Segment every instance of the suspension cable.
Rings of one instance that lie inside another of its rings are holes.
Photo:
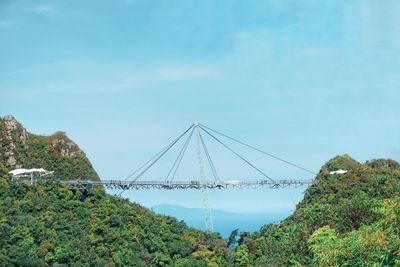
[[[193,126],[194,128],[194,124],[192,124],[189,128],[176,139],[168,149],[167,149],[161,154],[145,169],[136,177],[132,180],[134,182],[138,180],[142,175],[156,163],[164,154],[182,138]]]
[[[175,176],[180,165],[186,151],[190,141],[192,137],[194,132],[194,127],[192,131],[191,134],[191,135],[188,142],[187,143],[185,148],[182,154],[181,158],[180,158],[176,168],[171,179],[171,183],[175,177]]]
[[[186,140],[176,159],[173,164],[168,173],[164,181],[166,182],[168,179],[170,175],[177,163],[181,157],[181,156],[183,157],[182,153],[183,154],[185,153],[186,149],[194,131],[194,127]],[[176,166],[179,167],[179,165]]]
[[[189,130],[193,128],[195,124],[192,124],[188,129],[179,136],[172,142],[167,146],[159,152],[144,164],[138,169],[136,170],[126,178],[123,180],[125,181],[131,177],[140,170],[144,167],[151,162],[151,164],[144,169],[139,175],[135,177],[132,181],[133,182],[137,181],[141,176],[159,160],[163,155],[181,139]],[[126,188],[119,193],[119,195],[120,197],[125,190],[126,192]]]
[[[183,136],[193,127],[194,127],[194,124],[192,124],[188,129],[174,140],[160,151],[150,159],[146,162],[124,179],[124,181],[125,181],[130,178],[140,170],[148,164],[153,160],[159,155],[164,152],[164,151],[169,149]]]
[[[270,177],[262,171],[252,164],[247,160],[232,149],[225,144],[220,140],[205,129],[200,125],[199,126],[199,127],[214,139],[226,148],[237,156],[244,161],[249,165],[260,173],[265,177],[269,179],[270,180],[275,183],[275,181]]]
[[[202,144],[202,145],[209,163],[211,169],[215,180],[218,181],[219,181],[219,178],[216,170],[212,160],[205,143],[203,138],[200,132],[199,133],[200,140]]]
[[[251,145],[245,143],[241,141],[227,135],[215,130],[208,127],[204,125],[200,124],[200,126],[205,128],[216,133],[247,147],[257,151],[268,156],[283,162],[292,166],[310,173],[316,175],[316,173],[312,171],[298,165],[292,162],[288,161],[276,156],[257,148]]]

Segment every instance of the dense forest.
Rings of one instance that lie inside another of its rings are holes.
[[[81,193],[60,184],[56,180],[77,177],[99,178],[83,152],[62,132],[47,137],[30,134],[13,118],[9,116],[0,121],[0,266],[400,266],[400,165],[392,160],[372,160],[362,164],[346,155],[333,158],[323,166],[316,177],[317,182],[306,190],[304,198],[297,206],[293,214],[278,224],[266,225],[254,233],[234,231],[228,240],[224,240],[216,233],[211,234],[187,227],[185,223],[168,216],[160,216],[141,206],[120,198],[108,195],[102,188],[92,189],[85,201],[81,201]],[[17,167],[43,167],[56,171],[54,177],[43,179],[34,186],[11,181],[7,171]],[[330,173],[339,169],[348,171],[344,174]]]
[[[0,181],[0,266],[160,266],[229,266],[228,262],[232,262],[233,253],[227,249],[226,242],[220,239],[218,234],[207,234],[201,231],[187,228],[186,224],[171,217],[157,215],[149,210],[127,200],[108,195],[102,189],[94,190],[84,202],[80,200],[80,192],[71,190],[57,183],[50,181],[42,181],[34,186],[15,183],[4,177]]]
[[[400,266],[400,165],[392,160],[374,160],[361,164],[346,155],[336,157],[325,164],[321,169],[316,178],[318,182],[306,190],[304,199],[298,204],[294,214],[277,225],[266,225],[257,233],[250,234],[242,233],[235,254],[242,253],[242,265],[253,266]],[[348,170],[346,174],[330,174],[331,170]]]
[[[218,234],[207,234],[201,231],[188,228],[185,223],[171,217],[158,215],[139,205],[131,203],[127,200],[108,195],[102,188],[94,189],[85,201],[81,201],[81,192],[71,190],[55,181],[84,177],[95,180],[99,178],[83,151],[62,132],[58,132],[50,136],[40,136],[29,133],[11,115],[0,119],[0,266],[180,266],[229,266],[234,253],[227,248],[226,241],[222,240]],[[40,167],[55,171],[53,177],[43,179],[34,186],[11,181],[8,171],[21,167],[27,168]]]

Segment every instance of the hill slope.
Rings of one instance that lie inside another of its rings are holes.
[[[226,242],[219,239],[217,235],[207,236],[204,232],[188,228],[185,223],[178,221],[172,217],[157,215],[149,210],[127,200],[107,195],[103,190],[94,190],[84,202],[80,201],[80,192],[75,192],[57,183],[43,180],[33,187],[22,183],[17,184],[2,177],[0,181],[0,248],[0,266],[150,266],[204,266],[208,265],[213,266],[226,266],[229,259],[229,254],[226,248]]]
[[[327,162],[321,169],[316,178],[318,182],[306,190],[305,197],[298,205],[293,215],[278,224],[265,225],[258,233],[243,233],[235,238],[236,230],[230,237],[228,243],[215,234],[210,235],[198,230],[191,229],[172,217],[158,215],[147,209],[123,199],[107,195],[101,188],[91,191],[85,202],[80,201],[81,194],[53,181],[44,179],[34,186],[11,182],[7,172],[12,168],[23,167],[42,167],[56,172],[55,179],[73,179],[77,177],[99,179],[85,155],[65,134],[60,132],[47,137],[30,134],[10,115],[0,119],[0,266],[292,266],[400,266],[400,165],[392,160],[373,160],[362,164],[347,156],[339,156]],[[348,170],[346,174],[329,174],[338,169]],[[238,246],[233,250],[227,249],[236,241]]]
[[[172,217],[158,215],[143,207],[131,203],[127,200],[107,195],[102,188],[92,190],[85,201],[81,202],[81,192],[73,190],[56,182],[55,180],[73,179],[77,177],[99,179],[83,151],[63,133],[59,132],[50,136],[40,136],[28,133],[11,115],[0,119],[0,266],[167,266],[227,266],[233,253],[228,251],[225,241],[221,240],[218,234],[209,235],[201,231],[188,228],[185,223],[178,221]],[[11,181],[8,172],[11,168],[20,168],[41,167],[55,171],[54,177],[43,178],[33,186]]]
[[[59,180],[76,179],[78,178],[92,180],[99,180],[99,176],[93,168],[90,162],[83,151],[61,131],[49,136],[45,136],[37,135],[27,132],[25,128],[12,116],[8,115],[0,119],[0,165],[9,170],[17,168],[28,168],[41,167],[54,172],[54,177]]]
[[[263,227],[259,233],[242,235],[239,246],[235,253],[241,255],[243,263],[258,266],[285,266],[289,265],[338,266],[400,266],[400,165],[392,160],[374,160],[361,164],[346,155],[336,157],[324,165],[316,178],[319,181],[307,190],[304,199],[298,204],[295,213],[278,225],[268,225]],[[329,174],[330,171],[334,171],[339,169],[349,170],[344,174]]]

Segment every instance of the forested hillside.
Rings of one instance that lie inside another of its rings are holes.
[[[233,235],[228,244],[215,234],[210,236],[201,231],[190,229],[183,223],[171,217],[157,215],[147,209],[123,199],[107,195],[103,190],[93,190],[85,202],[80,201],[80,193],[53,182],[44,180],[35,186],[12,183],[7,176],[0,179],[0,265],[9,266],[161,266],[398,266],[400,262],[400,165],[392,160],[374,160],[361,165],[346,155],[333,159],[323,166],[317,177],[318,183],[309,188],[293,215],[277,225],[265,225],[260,232],[241,234],[235,248]],[[347,174],[329,174],[330,170],[347,169]]]
[[[0,183],[0,266],[160,266],[228,266],[231,255],[226,247],[226,242],[219,239],[217,235],[208,236],[203,232],[197,230],[189,229],[186,224],[171,217],[157,215],[149,210],[127,200],[108,195],[102,190],[94,190],[83,203],[80,199],[80,192],[71,190],[57,183],[49,181],[44,181],[34,186],[23,184],[17,184],[2,176]]]
[[[201,231],[188,228],[185,223],[178,221],[172,217],[158,215],[139,205],[131,203],[127,200],[109,195],[101,188],[91,190],[85,202],[81,201],[81,192],[73,190],[56,182],[57,180],[74,179],[78,177],[85,179],[99,179],[83,151],[62,132],[49,136],[40,136],[28,133],[11,115],[0,120],[0,266],[212,266],[228,266],[234,254],[227,249],[226,242],[220,239],[218,234],[209,235]],[[41,167],[55,171],[53,177],[43,178],[34,186],[11,181],[8,173],[12,168],[21,168]]]
[[[149,210],[127,200],[108,195],[100,188],[91,190],[86,200],[81,202],[81,193],[55,182],[61,179],[87,178],[99,179],[83,151],[61,132],[47,137],[30,134],[11,116],[0,119],[0,266],[400,266],[400,165],[392,160],[372,160],[362,164],[346,155],[333,158],[322,167],[316,178],[317,182],[306,190],[304,199],[298,204],[294,213],[279,224],[266,225],[257,233],[240,233],[236,230],[226,242],[217,234],[211,234],[188,228],[186,224],[171,217],[157,215]],[[12,182],[7,172],[16,167],[41,167],[55,171],[54,177],[43,178],[34,186]],[[330,173],[339,169],[348,171],[344,174]]]
[[[75,179],[79,178],[90,180],[99,180],[99,178],[85,154],[79,147],[62,132],[58,132],[49,136],[36,135],[28,132],[13,116],[8,115],[0,119],[0,166],[6,167],[9,170],[17,168],[44,168],[50,171],[54,171],[54,177],[60,180]]]
[[[322,167],[317,177],[318,183],[312,186],[307,190],[303,201],[299,203],[294,214],[277,225],[270,225],[263,227],[259,233],[249,234],[243,234],[236,250],[236,255],[240,254],[243,265],[254,266],[389,266],[400,266],[400,165],[392,160],[374,160],[361,164],[346,155],[332,159]],[[346,174],[332,174],[328,173],[339,169],[348,170]]]

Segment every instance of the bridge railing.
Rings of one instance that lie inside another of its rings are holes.
[[[96,186],[102,186],[111,189],[118,189],[125,190],[129,189],[133,190],[148,189],[199,189],[206,187],[209,189],[218,189],[241,188],[280,188],[292,186],[296,187],[312,185],[316,180],[306,180],[286,179],[273,181],[262,179],[260,180],[239,180],[217,181],[208,181],[204,183],[199,181],[158,181],[136,181],[106,180],[98,181],[76,180],[60,181],[62,183],[78,189],[87,189]]]

